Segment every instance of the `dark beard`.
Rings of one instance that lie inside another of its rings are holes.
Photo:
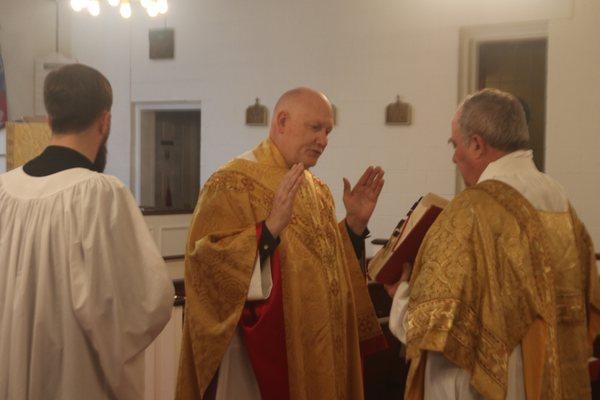
[[[104,142],[100,147],[97,154],[96,158],[93,164],[94,166],[94,171],[102,173],[105,169],[107,161],[107,149],[106,142]]]

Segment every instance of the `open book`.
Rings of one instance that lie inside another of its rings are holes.
[[[448,202],[448,200],[434,194],[430,193],[420,199],[409,211],[404,219],[399,222],[385,246],[377,252],[368,265],[368,274],[370,278],[385,284],[394,284],[401,278],[405,263],[414,262],[424,236]]]

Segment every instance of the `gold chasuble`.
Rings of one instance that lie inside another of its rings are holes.
[[[411,360],[406,399],[423,399],[426,351],[440,352],[452,363],[470,373],[472,387],[487,399],[506,399],[509,356],[518,344],[522,346],[524,378],[527,399],[589,399],[591,395],[588,368],[591,344],[600,327],[600,292],[594,252],[589,235],[573,211],[560,213],[536,211],[524,197],[509,185],[490,179],[462,192],[446,208],[428,232],[415,262],[407,318],[407,355]]]
[[[327,186],[306,170],[305,179],[295,200],[291,222],[281,234],[281,241],[277,249],[280,256],[285,337],[290,399],[363,399],[361,359],[361,345],[376,347],[384,342],[355,253],[343,221],[340,225],[336,222],[333,199]],[[252,151],[257,162],[239,158],[228,163],[211,176],[202,189],[190,231],[185,262],[186,303],[180,367],[176,399],[200,399],[215,375],[241,317],[257,255],[257,224],[266,219],[270,212],[274,194],[288,169],[282,156],[270,140],[265,140]]]

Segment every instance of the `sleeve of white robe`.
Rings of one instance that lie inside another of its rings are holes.
[[[470,386],[470,374],[451,363],[440,353],[428,352],[425,379],[425,391],[427,400],[480,400],[481,398]],[[410,294],[410,289],[407,282],[402,282],[398,287],[393,299],[389,320],[389,329],[402,343],[406,344],[407,324],[406,320],[408,305]]]
[[[390,312],[389,321],[389,329],[402,343],[406,344],[406,315],[410,292],[409,286],[407,282],[400,283],[394,296]]]
[[[257,253],[256,257],[256,261],[251,279],[247,297],[247,301],[266,300],[270,295],[272,288],[272,278],[270,262],[270,257],[266,258],[261,267],[260,258],[260,254]]]
[[[132,376],[140,372],[132,372],[140,362],[139,356],[160,332],[168,321],[172,310],[174,289],[163,260],[152,238],[135,201],[127,188],[115,178],[101,175],[80,193],[80,214],[73,218],[72,230],[78,231],[70,253],[70,267],[71,298],[74,312],[90,343],[96,352],[101,373],[117,398],[138,398],[139,382],[144,377]]]

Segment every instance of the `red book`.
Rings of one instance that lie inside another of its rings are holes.
[[[443,209],[448,204],[448,200],[434,194],[429,193],[417,202],[408,213],[406,218],[400,221],[385,246],[377,252],[370,262],[368,268],[368,274],[371,279],[386,284],[393,284],[400,280],[405,264],[414,262],[421,244],[427,232]]]

